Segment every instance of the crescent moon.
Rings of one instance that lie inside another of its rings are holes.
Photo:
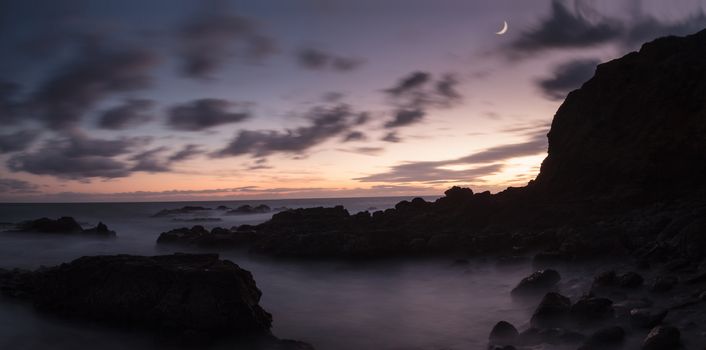
[[[501,35],[505,34],[508,30],[508,25],[507,21],[504,21],[503,23],[503,27],[500,31],[496,32],[497,35]]]

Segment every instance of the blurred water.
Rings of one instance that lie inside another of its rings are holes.
[[[253,273],[258,286],[263,291],[262,306],[273,314],[275,336],[308,341],[320,350],[387,349],[483,349],[487,344],[487,336],[494,323],[501,319],[521,325],[529,319],[530,306],[513,304],[508,292],[519,280],[530,272],[530,266],[499,269],[493,264],[473,261],[468,264],[453,264],[450,259],[377,261],[368,263],[331,261],[303,262],[276,260],[251,256],[243,252],[227,251],[220,254]],[[150,218],[156,211],[190,205],[210,207],[266,204],[272,207],[307,207],[343,204],[352,213],[372,207],[383,209],[394,206],[401,198],[353,198],[349,199],[321,199],[233,202],[149,203],[33,204],[0,204],[0,222],[14,222],[41,217],[73,216],[86,227],[102,221],[117,232],[119,238],[112,240],[29,234],[0,233],[0,267],[9,268],[16,267],[35,268],[41,265],[54,265],[86,255],[124,253],[154,255],[197,249],[155,246],[156,237],[163,231],[191,224],[173,221],[169,218]],[[30,306],[0,298],[0,348],[27,349],[72,349],[93,348],[98,344],[105,349],[147,349],[155,347],[154,339],[142,335],[113,330],[83,322],[73,323],[35,313]],[[225,216],[224,221],[203,223],[208,227],[258,223],[268,219],[272,214]]]

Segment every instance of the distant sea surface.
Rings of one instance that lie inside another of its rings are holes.
[[[499,269],[495,264],[473,261],[466,264],[454,264],[451,259],[377,261],[364,263],[358,262],[324,261],[310,262],[271,259],[251,255],[241,251],[220,251],[221,256],[252,272],[263,294],[261,305],[273,315],[275,336],[309,342],[318,350],[485,349],[489,330],[500,319],[520,324],[528,319],[532,309],[512,303],[508,292],[519,280],[530,272],[529,266]],[[150,217],[163,209],[176,209],[187,205],[213,208],[222,205],[234,208],[242,205],[296,208],[343,205],[351,212],[384,210],[409,197],[380,198],[300,199],[196,202],[129,203],[11,204],[0,204],[0,230],[7,229],[9,224],[42,217],[72,216],[86,228],[103,222],[118,233],[117,240],[30,234],[0,233],[0,268],[34,268],[59,264],[86,255],[111,254],[136,254],[149,255],[205,251],[190,247],[157,246],[155,242],[160,233],[175,228],[195,225],[229,227],[245,224],[256,224],[267,220],[274,214],[224,215],[222,211],[212,210],[180,218],[208,217],[221,218],[219,222],[177,222],[169,217]],[[98,343],[101,349],[155,349],[154,339],[143,334],[135,334],[85,322],[66,321],[35,312],[30,305],[0,297],[0,349],[95,349]]]

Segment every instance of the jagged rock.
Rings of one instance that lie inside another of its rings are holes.
[[[678,281],[677,277],[673,276],[659,276],[654,282],[650,288],[651,291],[661,293],[667,292],[674,288]]]
[[[112,237],[117,236],[115,232],[108,229],[106,225],[101,222],[95,227],[84,230],[78,222],[73,217],[61,217],[61,218],[54,220],[47,218],[42,218],[23,222],[19,224],[12,230],[7,232],[47,233],[56,234],[87,234],[93,237]]]
[[[531,318],[530,323],[532,327],[543,328],[547,328],[562,327],[568,319],[571,307],[571,303],[570,299],[560,294],[553,292],[551,292],[546,294],[534,312]]]
[[[579,350],[598,350],[618,348],[622,346],[625,338],[625,331],[622,327],[616,326],[612,326],[600,329],[595,332],[588,337],[584,345],[579,348]]]
[[[586,296],[577,301],[571,308],[570,312],[570,316],[573,321],[580,325],[590,325],[612,319],[614,316],[613,302],[609,299],[605,298],[600,298],[592,296]]]
[[[555,270],[547,269],[534,272],[529,276],[520,281],[516,287],[512,289],[511,293],[513,297],[518,297],[535,295],[545,293],[550,290],[552,290],[561,279],[560,274]]]
[[[652,329],[646,337],[643,343],[642,350],[670,350],[679,349],[681,341],[681,333],[676,327],[658,326]]]
[[[637,288],[643,285],[644,280],[642,276],[635,272],[628,272],[619,276],[617,282],[618,286],[625,288]]]
[[[492,344],[511,345],[516,344],[519,336],[519,332],[513,325],[508,322],[504,321],[500,321],[494,326],[489,335],[489,339]]]
[[[185,207],[174,209],[164,209],[151,216],[156,218],[159,217],[165,217],[177,215],[190,214],[196,212],[212,210],[213,209],[205,207],[197,206],[183,206]]]
[[[653,313],[651,309],[642,308],[640,309],[633,309],[630,311],[629,318],[632,325],[637,328],[646,329],[650,329],[660,324],[667,315],[669,310],[663,310],[659,312]]]

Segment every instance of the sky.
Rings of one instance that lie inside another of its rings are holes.
[[[566,95],[591,77],[597,65],[638,49],[641,44],[664,35],[686,35],[706,28],[706,1],[512,0],[479,1],[467,0],[287,0],[211,1],[197,0],[0,0],[0,202],[138,201],[438,195],[451,186],[469,186],[472,190],[498,192],[510,186],[522,186],[535,177],[546,154],[546,137],[553,115]],[[506,34],[495,34],[508,22]]]

